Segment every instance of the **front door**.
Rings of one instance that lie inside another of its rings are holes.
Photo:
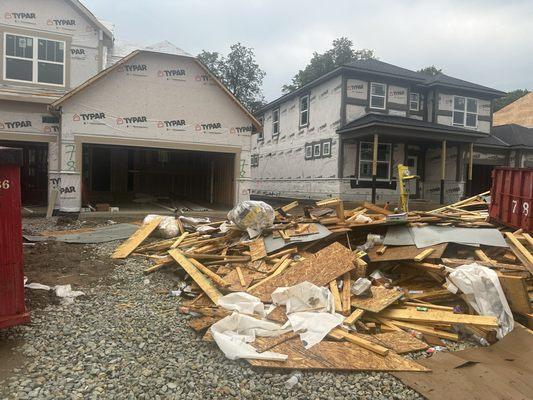
[[[415,179],[407,182],[406,187],[409,192],[410,199],[411,198],[417,199],[420,198],[419,179]],[[419,175],[418,166],[418,155],[408,155],[406,161],[406,165],[409,169],[409,173],[412,175]]]

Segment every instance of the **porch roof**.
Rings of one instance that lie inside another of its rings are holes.
[[[375,113],[369,113],[337,129],[337,133],[343,137],[350,138],[360,137],[373,133],[403,137],[411,139],[415,138],[430,141],[439,141],[449,139],[454,141],[467,142],[474,142],[478,139],[490,136],[485,133],[457,127],[438,124],[406,117]]]

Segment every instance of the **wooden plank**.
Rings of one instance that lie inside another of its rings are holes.
[[[385,318],[399,320],[426,323],[433,323],[437,324],[441,323],[446,324],[468,324],[478,326],[499,327],[497,317],[462,314],[457,314],[447,311],[430,309],[426,311],[418,311],[413,308],[408,308],[406,309],[388,309],[380,312],[378,315]]]
[[[519,271],[528,271],[524,266],[520,265],[502,263],[486,262],[468,259],[444,258],[442,258],[442,263],[449,267],[457,267],[462,265],[469,264],[476,262],[478,264],[486,266],[491,268],[512,270]]]
[[[445,267],[443,265],[439,265],[425,262],[405,262],[401,265],[406,265],[413,268],[427,271],[437,273],[441,273],[445,271]]]
[[[199,262],[200,261],[193,259],[188,260],[195,266],[197,267],[197,269],[207,276],[211,281],[217,285],[222,287],[226,287],[230,285],[230,283],[226,281],[221,277]]]
[[[335,279],[354,268],[354,264],[355,256],[349,249],[337,242],[335,242],[314,254],[310,255],[281,274],[272,278],[266,283],[248,292],[264,301],[270,301],[270,295],[276,288],[292,286],[305,281],[308,281],[318,286],[324,286]]]
[[[528,233],[523,233],[522,235],[526,240],[528,244],[528,245],[533,247],[533,237]]]
[[[338,340],[343,339],[347,341],[358,345],[379,355],[384,356],[388,354],[389,350],[381,345],[377,345],[359,336],[354,335],[347,332],[339,328],[335,328],[327,335]]]
[[[224,280],[230,283],[230,286],[226,287],[225,289],[231,292],[235,292],[246,291],[251,284],[255,280],[260,280],[264,278],[266,274],[246,268],[245,268],[243,264],[236,264],[240,269],[243,276],[244,282],[243,286],[239,276],[236,268],[233,268],[231,272],[224,276]]]
[[[357,333],[355,335],[376,344],[380,345],[393,351],[399,354],[403,354],[411,352],[424,350],[428,348],[428,344],[420,340],[408,333],[398,328],[399,330],[392,332],[382,333],[370,335]]]
[[[387,215],[393,214],[393,212],[389,210],[385,209],[374,204],[369,202],[364,202],[362,206],[367,209],[386,216]]]
[[[236,269],[239,279],[241,286],[246,286],[246,282],[244,278],[244,276],[242,270],[238,265],[236,268]]]
[[[385,252],[387,248],[387,246],[381,246],[378,250],[377,248],[376,254],[382,256]]]
[[[250,251],[251,261],[255,261],[263,258],[267,256],[264,241],[262,237],[261,237],[247,244],[249,245]]]
[[[351,306],[367,311],[378,313],[399,299],[404,295],[404,292],[399,290],[393,289],[388,289],[382,286],[371,286],[372,297],[352,296],[351,299]]]
[[[355,309],[348,317],[344,318],[346,319],[342,322],[347,325],[351,325],[361,318],[365,311],[361,309]]]
[[[50,219],[52,217],[54,208],[56,203],[59,192],[57,189],[52,189],[51,192],[50,200],[47,206],[46,219]]]
[[[177,248],[182,241],[189,235],[189,232],[183,232],[178,238],[170,247],[170,249],[172,249]]]
[[[125,258],[129,255],[158,227],[162,217],[158,216],[154,218],[154,219],[147,223],[142,225],[135,233],[118,247],[112,255],[111,258],[116,259],[121,259]]]
[[[417,255],[414,257],[414,261],[419,262],[423,261],[424,259],[428,257],[433,253],[435,252],[435,249],[433,248],[428,248],[421,252]]]
[[[421,333],[428,334],[442,338],[454,341],[459,341],[459,334],[436,329],[432,327],[403,321],[391,320],[377,317],[378,320],[384,323],[389,323],[401,328],[409,330],[413,330],[417,331]]]
[[[476,249],[478,250],[474,250],[474,253],[479,259],[480,260],[484,262],[491,263],[495,261],[491,259],[480,249]]]
[[[190,260],[185,257],[178,249],[174,249],[169,251],[169,253],[174,260],[185,270],[211,300],[217,305],[219,298],[223,296],[202,273],[198,269],[195,265],[192,264]]]
[[[318,233],[318,229],[316,224],[305,224],[301,226],[296,228],[292,227],[284,230],[277,230],[273,232],[273,237],[278,238],[282,236],[282,232],[286,234],[286,235],[290,237],[297,236],[304,236]]]
[[[252,366],[281,369],[320,370],[359,371],[416,371],[425,372],[430,370],[413,361],[406,359],[399,355],[389,351],[386,356],[381,356],[353,343],[345,341],[341,342],[323,341],[306,350],[299,338],[294,338],[271,348],[270,351],[288,355],[287,361],[247,360]]]
[[[522,262],[527,269],[533,274],[533,256],[519,241],[511,232],[505,232],[505,235],[511,243],[511,248],[515,254]]]
[[[334,280],[329,283],[329,287],[334,299],[335,311],[339,312],[342,311],[342,304],[339,291],[336,280]]]
[[[520,277],[498,274],[498,277],[507,300],[512,311],[524,314],[528,314],[532,312],[527,288],[526,279]]]
[[[349,315],[351,311],[351,304],[350,300],[351,296],[351,279],[350,272],[348,272],[343,275],[342,299],[342,313],[345,315]]]
[[[273,337],[257,337],[253,343],[253,347],[260,353],[267,351],[276,346],[287,341],[299,336],[299,332],[286,332],[286,333]]]
[[[420,249],[413,245],[409,246],[387,246],[386,252],[382,255],[377,254],[377,247],[368,250],[368,255],[371,262],[389,261],[412,260],[424,250],[428,248]],[[429,258],[432,259],[436,259],[441,258],[447,246],[447,242],[430,247],[434,249],[434,251]]]

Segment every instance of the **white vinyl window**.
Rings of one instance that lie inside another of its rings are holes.
[[[360,142],[359,153],[359,180],[372,180],[373,142]],[[377,174],[376,179],[380,181],[390,181],[391,148],[391,143],[378,143],[377,166]]]
[[[321,156],[321,144],[319,143],[313,145],[313,157],[316,158]]]
[[[263,130],[263,116],[259,117],[258,120],[259,124],[260,122],[261,128],[258,132],[257,141],[263,141],[264,137]]]
[[[410,93],[410,111],[419,111],[420,107],[420,97],[419,93]]]
[[[309,121],[309,95],[307,95],[300,98],[300,117],[299,126],[302,127],[308,125]]]
[[[311,145],[306,145],[305,148],[305,159],[311,159],[313,156],[313,146]]]
[[[275,136],[279,134],[280,123],[279,122],[279,108],[274,110],[273,109],[272,124],[272,135]]]
[[[386,109],[386,85],[384,84],[371,82],[370,101],[370,108],[381,109]]]
[[[325,157],[329,157],[331,154],[331,142],[329,139],[328,141],[324,141],[322,144],[322,156]]]
[[[40,38],[38,37],[23,36],[6,33],[4,35],[4,74],[3,79],[8,80],[35,83],[59,86],[64,86],[65,82],[65,42]]]
[[[464,97],[460,96],[454,96],[453,125],[475,128],[477,127],[477,118],[478,108],[477,99]]]

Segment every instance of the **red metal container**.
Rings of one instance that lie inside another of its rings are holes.
[[[0,147],[0,328],[3,328],[23,323],[29,322],[29,315],[26,311],[24,300],[24,285],[21,212],[20,169],[22,162],[22,149]]]
[[[521,168],[497,167],[492,172],[491,203],[489,213],[491,219],[504,225],[529,232],[533,231],[532,205],[533,201],[533,169]]]

